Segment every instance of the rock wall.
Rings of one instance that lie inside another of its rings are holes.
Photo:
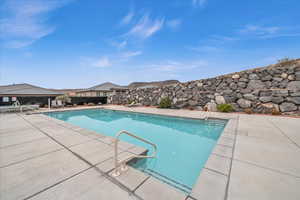
[[[258,113],[269,113],[275,110],[287,114],[300,114],[300,59],[275,64],[265,67],[248,70],[207,79],[192,81],[184,83],[178,83],[173,85],[160,87],[130,89],[126,91],[120,92],[115,91],[108,99],[108,103],[115,104],[126,104],[133,101],[148,106],[153,106],[158,105],[162,97],[169,97],[172,101],[172,107],[177,108],[184,108],[197,109],[201,110],[206,106],[209,110],[216,111],[217,104],[222,104],[227,103],[233,105],[235,111],[244,111],[245,109]]]

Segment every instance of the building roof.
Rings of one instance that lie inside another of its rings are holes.
[[[49,89],[55,92],[60,92],[66,94],[74,92],[74,93],[77,92],[84,90],[85,89]]]
[[[110,91],[112,88],[117,89],[122,89],[127,88],[110,82],[106,82],[101,84],[100,84],[89,88],[85,90],[82,91]]]
[[[47,95],[54,96],[61,95],[64,93],[47,89],[36,86],[24,83],[25,84],[16,84],[0,86],[0,95]]]

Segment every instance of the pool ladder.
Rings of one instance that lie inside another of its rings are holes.
[[[157,150],[157,146],[153,143],[146,140],[140,137],[128,132],[128,131],[123,130],[119,132],[118,132],[115,138],[114,143],[114,160],[115,168],[113,172],[110,174],[114,177],[120,176],[122,172],[127,171],[128,169],[128,167],[126,165],[126,163],[130,160],[134,158],[155,158],[156,156]],[[154,151],[153,151],[152,155],[148,156],[149,155],[139,155],[135,154],[132,156],[120,162],[118,160],[118,147],[119,137],[123,134],[125,134],[132,137],[137,139],[145,143],[149,144],[153,147]]]

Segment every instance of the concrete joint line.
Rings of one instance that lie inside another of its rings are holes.
[[[3,149],[11,147],[25,144],[37,141],[39,140],[48,139],[47,137],[41,137],[43,138],[39,138],[28,141],[23,142],[16,144],[9,145],[1,147],[0,148],[1,149]]]
[[[7,165],[1,166],[0,168],[3,168],[11,166],[17,164],[33,159],[47,155],[55,152],[63,150],[63,148],[61,148],[48,152],[45,153],[37,156],[35,156],[25,159],[15,162],[11,163]]]
[[[228,177],[229,176],[225,174],[216,170],[209,168],[205,167],[203,168],[212,172],[214,172],[221,175]]]
[[[230,158],[230,166],[228,174],[228,178],[227,180],[225,193],[224,198],[224,200],[227,200],[228,198],[228,193],[230,180],[232,167],[234,155],[236,142],[237,136],[238,127],[240,118],[240,117],[238,114],[235,126],[235,130],[234,139],[232,150],[232,158]]]
[[[104,172],[99,169],[94,165],[75,152],[74,152],[66,146],[39,128],[37,127],[29,121],[19,114],[16,115],[18,115],[25,121],[31,125],[33,127],[41,132],[47,136],[55,142],[60,145],[65,149],[71,153],[79,159],[81,160],[90,166],[90,168],[93,168],[99,173],[114,184],[118,186],[122,189],[129,193],[131,195],[133,195],[139,199],[141,199],[140,197],[133,193],[132,193],[130,189],[115,179],[116,178],[111,177]],[[48,189],[50,188],[45,188],[42,192]],[[30,198],[33,197],[32,195]]]
[[[140,185],[141,187],[150,177],[151,176],[148,177],[143,181],[135,188],[134,188],[133,192],[135,193],[135,192],[139,187],[140,189]]]
[[[274,123],[270,120],[268,120],[273,126],[279,130],[281,134],[287,138],[290,142],[300,149],[300,146],[287,135]]]
[[[237,159],[233,159],[236,161],[251,165],[257,167],[268,170],[278,173],[285,175],[286,175],[296,178],[300,178],[300,176],[297,176],[289,173],[274,169],[266,167],[250,162]]]

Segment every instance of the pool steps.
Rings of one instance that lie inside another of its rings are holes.
[[[120,176],[123,171],[127,171],[128,169],[128,167],[126,165],[126,163],[130,160],[134,158],[155,158],[156,156],[157,150],[157,146],[153,143],[144,139],[129,132],[124,130],[118,132],[114,140],[114,156],[115,168],[111,174],[114,177]],[[137,139],[148,144],[152,146],[154,150],[152,154],[153,155],[147,156],[149,155],[139,155],[135,154],[135,155],[128,158],[120,162],[118,160],[118,149],[119,137],[123,134],[125,134],[132,137]]]
[[[115,169],[111,172],[111,176],[116,177],[120,176],[122,173],[128,170],[128,165],[127,167],[126,163],[134,158],[155,158],[156,156],[157,150],[157,146],[154,144],[146,140],[127,131],[123,130],[119,132],[118,132],[114,140],[115,153],[114,158]],[[154,150],[151,156],[144,155],[138,155],[136,154],[120,162],[118,160],[118,149],[119,137],[123,134],[125,134],[132,137],[142,141],[152,146]],[[178,189],[188,194],[191,192],[192,188],[189,187],[172,179],[161,174],[153,170],[149,169],[139,169],[145,173],[150,175],[161,181]]]

